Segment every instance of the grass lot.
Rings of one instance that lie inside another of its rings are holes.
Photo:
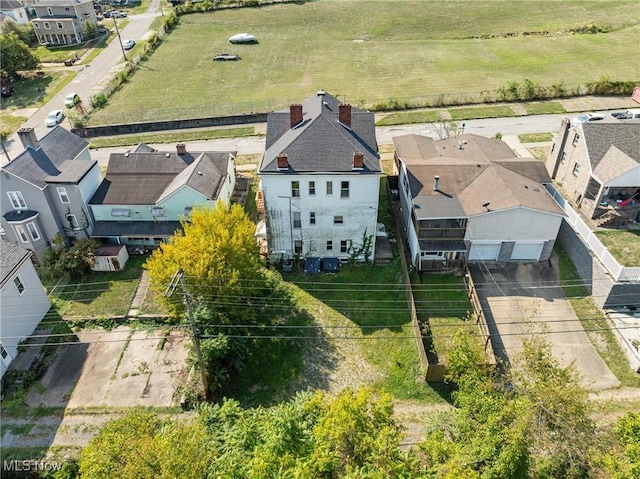
[[[518,135],[520,142],[525,143],[547,142],[552,141],[554,135],[551,133],[538,133],[536,134],[526,134]]]
[[[472,306],[468,300],[463,280],[460,275],[445,273],[441,274],[425,274],[421,281],[414,281],[413,288],[414,299],[419,320],[423,324],[429,324],[432,336],[425,339],[425,349],[431,352],[440,363],[445,363],[447,354],[451,346],[451,340],[454,333],[461,328],[468,328],[473,332],[478,332],[478,328],[474,321],[466,321],[467,313],[473,311]]]
[[[12,110],[26,108],[34,108],[42,106],[47,102],[75,77],[75,72],[71,70],[50,72],[45,76],[40,76],[34,75],[30,78],[25,79],[14,83],[15,92],[12,97],[2,99],[0,111],[4,113],[8,110]]]
[[[187,130],[173,131],[169,133],[146,133],[130,135],[122,135],[115,137],[100,137],[91,139],[90,144],[90,148],[105,148],[117,146],[123,146],[136,145],[140,143],[168,143],[207,140],[226,138],[236,138],[248,136],[256,136],[254,127],[241,127],[239,128],[230,128],[203,130]]]
[[[560,102],[532,102],[530,103],[523,103],[522,105],[525,109],[529,115],[554,114],[561,114],[567,112]]]
[[[460,120],[472,118],[478,118],[476,119],[486,118],[509,117],[517,116],[511,107],[507,105],[503,105],[499,106],[476,107],[464,108],[459,108],[448,110],[453,120]]]
[[[76,318],[89,319],[107,317],[121,316],[126,314],[136,290],[142,271],[141,267],[146,258],[132,257],[127,262],[124,270],[120,272],[94,272],[79,283],[69,284],[60,283],[53,291],[53,296],[57,301],[57,306],[66,319]]]
[[[360,107],[401,98],[422,98],[440,95],[462,97],[492,94],[508,82],[528,78],[545,86],[563,83],[571,89],[613,72],[618,80],[637,80],[637,68],[628,59],[632,49],[628,40],[640,34],[639,18],[628,13],[636,7],[634,0],[622,1],[522,2],[495,0],[491,2],[359,1],[334,0],[230,10],[181,16],[177,27],[135,73],[127,86],[116,93],[106,109],[95,113],[92,124],[133,120],[131,112],[146,110],[157,118],[180,118],[196,115],[220,115],[251,111],[266,111],[282,108],[321,88]],[[594,35],[572,35],[570,28],[589,23],[612,28],[611,33]],[[256,35],[260,43],[255,45],[230,45],[227,38],[240,31],[248,31]],[[213,62],[212,58],[221,52],[238,53],[243,59],[236,62]],[[176,75],[176,62],[189,70],[189,75]],[[525,35],[521,32],[555,32],[547,35]],[[175,107],[167,108],[168,97]]]
[[[597,237],[621,265],[627,267],[640,267],[640,230],[599,230],[594,232]]]
[[[632,387],[640,387],[640,376],[631,370],[625,354],[622,350],[602,310],[594,303],[571,261],[560,243],[556,241],[555,250],[559,260],[560,279],[564,292],[587,333],[594,347],[623,386]]]

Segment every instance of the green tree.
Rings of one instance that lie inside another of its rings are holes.
[[[88,21],[84,23],[82,31],[83,39],[87,40],[95,38],[97,35],[97,25],[92,22]]]
[[[11,132],[7,129],[6,128],[2,128],[1,130],[0,128],[0,144],[5,155],[7,159],[7,162],[11,161],[11,159],[5,145],[6,140],[11,136]]]
[[[19,71],[35,69],[38,65],[38,59],[25,43],[21,40],[14,31],[9,33],[0,35],[0,50],[2,53],[1,72],[2,78],[13,79],[17,77]]]
[[[575,478],[586,477],[591,466],[590,460],[595,432],[590,416],[591,409],[586,394],[573,367],[561,368],[553,356],[549,346],[540,335],[533,334],[524,340],[522,352],[508,372],[506,381],[492,369],[483,366],[484,360],[482,352],[472,346],[468,333],[459,332],[454,339],[454,347],[448,358],[449,380],[454,381],[457,387],[454,397],[457,408],[456,413],[428,435],[421,449],[425,455],[427,466],[440,478]]]
[[[264,269],[260,260],[258,247],[254,237],[255,226],[240,205],[228,205],[220,201],[212,207],[197,207],[192,210],[189,221],[182,220],[182,230],[170,238],[169,242],[161,245],[146,262],[153,290],[161,295],[178,269],[183,268],[190,293],[196,302],[204,302],[217,317],[211,320],[217,324],[224,324],[242,318],[243,322],[255,320],[255,312],[247,306],[247,298],[266,296],[268,289]],[[176,317],[185,311],[181,295],[175,295],[168,299],[163,299]]]
[[[77,240],[72,246],[67,247],[62,236],[59,233],[53,240],[53,245],[46,249],[42,261],[43,266],[54,273],[65,277],[73,281],[79,280],[90,272],[94,262],[95,254],[100,245],[97,240],[88,238]]]
[[[11,18],[7,17],[2,24],[1,30],[4,34],[8,34],[12,32],[18,36],[20,40],[30,47],[36,47],[38,43],[37,38],[35,31],[31,22],[24,25],[20,25],[15,22]]]
[[[640,477],[640,413],[630,412],[619,418],[613,432],[613,442],[607,444],[607,449],[601,451],[603,457],[601,461],[603,463],[604,469],[608,472],[611,479],[634,479]]]

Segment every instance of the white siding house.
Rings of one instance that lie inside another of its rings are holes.
[[[47,312],[51,305],[31,260],[31,253],[19,246],[0,239],[0,377],[4,374],[10,364],[17,354],[20,341],[31,335]]]
[[[261,181],[258,205],[264,220],[262,227],[266,230],[267,254],[276,259],[287,257],[336,257],[341,259],[372,260],[375,254],[375,242],[381,169],[376,140],[373,114],[340,102],[323,90],[299,104],[291,105],[289,109],[268,114],[266,149],[259,170]]]

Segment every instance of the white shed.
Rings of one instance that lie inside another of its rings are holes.
[[[96,251],[94,266],[91,268],[95,271],[121,271],[124,267],[129,258],[129,254],[125,245],[103,245]]]

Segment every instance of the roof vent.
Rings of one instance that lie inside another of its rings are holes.
[[[434,182],[433,189],[434,191],[438,191],[439,190],[439,186],[440,176],[438,175],[437,174],[434,178]]]
[[[321,89],[322,90],[320,90],[317,92],[317,96],[323,96],[327,93],[325,91]]]
[[[168,154],[167,152],[165,155],[166,158],[169,158],[170,156],[169,152]]]
[[[129,152],[125,152],[124,156],[127,157],[129,157]]]
[[[201,171],[197,171],[197,174],[201,176],[202,176],[202,172]]]

